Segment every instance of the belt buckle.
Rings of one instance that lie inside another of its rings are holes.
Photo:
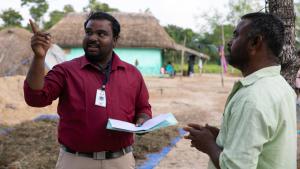
[[[93,155],[93,159],[96,160],[102,160],[106,159],[106,152],[104,151],[100,152],[94,152]]]
[[[122,148],[122,152],[124,156],[126,153],[126,148]]]

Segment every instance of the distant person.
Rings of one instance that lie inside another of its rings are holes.
[[[163,65],[160,69],[160,74],[163,75],[166,73],[165,69],[165,65]]]
[[[83,42],[84,56],[57,65],[44,76],[44,63],[46,54],[51,44],[51,36],[45,33],[38,31],[32,22],[31,25],[34,34],[31,40],[31,45],[34,55],[31,66],[24,83],[24,94],[26,103],[31,106],[38,107],[43,107],[51,104],[55,99],[59,98],[58,108],[57,109],[59,117],[58,136],[58,140],[61,145],[59,156],[55,169],[135,169],[135,163],[132,151],[132,145],[134,141],[133,134],[125,132],[119,132],[105,129],[109,118],[116,119],[140,125],[152,117],[151,108],[149,101],[149,94],[142,76],[137,68],[120,60],[119,56],[113,51],[119,37],[120,29],[120,24],[114,17],[107,13],[101,12],[94,12],[89,15],[84,24],[85,35]],[[76,34],[72,35],[76,38]]]
[[[192,77],[194,73],[194,69],[195,59],[196,56],[194,55],[190,55],[188,61],[188,76]]]
[[[200,57],[198,63],[199,74],[201,75],[202,74],[203,64],[202,59]]]
[[[297,112],[297,122],[299,122],[300,124],[300,70],[298,70],[296,77],[296,85],[295,85],[297,92],[296,108]]]
[[[167,64],[165,69],[166,73],[170,75],[170,77],[174,77],[175,75],[175,71],[173,66],[171,62],[169,60],[168,64]]]
[[[296,87],[298,96],[299,98],[300,92],[300,69],[299,69],[296,75],[296,84],[295,82],[296,86],[294,87]],[[297,51],[297,56],[300,57],[300,50]]]
[[[300,69],[299,69],[296,75],[295,85],[296,89],[297,93],[296,91],[297,95],[296,107],[297,113],[297,122],[300,122]],[[297,56],[300,57],[300,50],[297,51]]]
[[[300,95],[299,96],[300,89],[300,69],[299,69],[296,75],[296,81],[295,85],[298,95],[299,97]]]
[[[279,55],[282,51],[284,40],[284,24],[279,18],[271,14],[263,13],[250,13],[243,16],[233,33],[233,37],[228,44],[229,55],[227,57],[228,63],[242,72],[244,78],[236,82],[227,100],[220,130],[209,125],[203,126],[196,124],[189,124],[184,129],[190,133],[186,138],[191,140],[191,146],[208,155],[210,159],[209,169],[297,169],[297,137],[296,108],[295,104],[296,96],[294,91],[286,81],[280,74],[281,67]]]
[[[135,66],[138,67],[139,63],[137,58],[135,61]]]

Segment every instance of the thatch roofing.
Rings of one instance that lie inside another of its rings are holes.
[[[31,42],[32,33],[22,28],[7,28],[0,31],[0,42],[1,40],[0,47],[0,77],[4,76],[21,75],[26,75],[29,69],[33,54],[30,44]],[[45,61],[48,71],[54,65],[63,62],[65,53],[57,45],[53,44],[48,51],[46,57]]]
[[[30,40],[31,36],[32,36],[30,32],[24,29],[20,28],[7,28],[0,31],[0,42],[1,40],[0,47],[0,76],[13,75],[24,75],[27,73],[29,66],[30,59],[33,54],[33,53],[30,46]]]
[[[165,31],[159,24],[158,20],[153,17],[152,15],[144,13],[130,13],[114,12],[110,14],[112,14],[119,22],[121,26],[121,31],[120,38],[118,41],[118,47],[140,47],[163,48],[173,48],[174,42],[168,35]],[[49,30],[53,38],[54,42],[63,47],[82,47],[82,40],[84,37],[84,29],[83,24],[87,17],[87,13],[70,13],[61,20]]]
[[[176,44],[175,45],[175,49],[178,50],[182,51],[183,49],[186,53],[187,54],[192,54],[197,56],[198,57],[206,59],[209,59],[209,56],[205,54],[199,52],[190,48],[188,48],[182,45]]]
[[[150,14],[146,13],[134,13],[114,12],[110,14],[112,14],[119,22],[121,26],[121,31],[117,46],[121,48],[124,47],[161,48],[165,48],[178,50],[183,49],[178,47],[178,46],[159,23],[159,22],[155,17]],[[84,36],[84,28],[83,24],[87,17],[87,13],[69,13],[55,25],[49,30],[53,38],[53,41],[62,47],[68,48],[77,47],[81,47]],[[192,51],[195,54],[200,57],[205,56],[200,53],[191,49],[187,49],[186,52]]]

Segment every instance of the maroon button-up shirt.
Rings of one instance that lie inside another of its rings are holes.
[[[105,129],[109,118],[116,119],[133,123],[137,114],[142,113],[147,113],[151,118],[151,107],[149,103],[149,95],[141,73],[133,66],[125,62],[121,61],[117,55],[113,53],[113,58],[110,76],[105,88],[106,96],[106,108],[95,105],[96,90],[100,88],[105,77],[105,74],[101,72],[83,56],[63,63],[55,66],[46,76],[43,90],[32,90],[25,79],[24,90],[25,100],[28,105],[36,107],[41,107],[49,105],[59,97],[59,101],[57,110],[60,118],[58,129],[58,139],[60,143],[70,148],[80,152],[114,151],[133,144],[133,135],[125,132],[119,132]]]

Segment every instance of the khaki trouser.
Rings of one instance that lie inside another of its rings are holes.
[[[135,161],[132,152],[126,154],[118,158],[109,159],[105,160],[95,160],[91,158],[79,156],[77,156],[74,154],[66,152],[62,149],[60,149],[59,157],[58,158],[55,169],[134,169],[135,167]]]

